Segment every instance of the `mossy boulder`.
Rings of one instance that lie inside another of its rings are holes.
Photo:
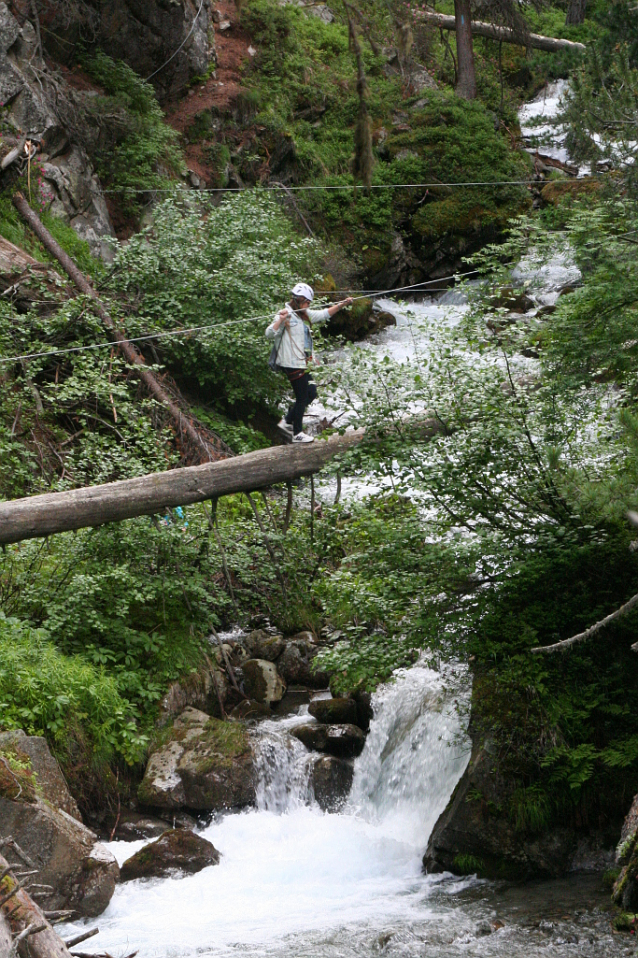
[[[243,807],[253,804],[255,799],[255,781],[252,750],[248,729],[239,721],[221,721],[190,707],[162,732],[148,762],[144,778],[138,790],[138,798],[143,805],[167,809],[185,808],[201,811]]]
[[[161,878],[175,873],[194,874],[209,866],[219,864],[220,854],[212,843],[190,831],[181,829],[167,830],[155,841],[150,843],[125,862],[121,869],[121,878],[122,882],[143,878]]]
[[[69,790],[66,780],[57,760],[51,753],[45,738],[38,736],[28,736],[22,729],[0,733],[0,794],[15,801],[33,802],[38,795],[51,805],[61,810],[81,822],[81,816],[77,805]]]
[[[315,718],[319,722],[325,724],[357,724],[357,706],[355,700],[348,698],[332,698],[328,699],[317,699],[311,702],[309,706],[309,714]]]
[[[267,660],[254,658],[244,662],[242,668],[245,689],[251,699],[261,704],[270,705],[278,703],[283,697],[286,690],[286,686],[273,663]]]

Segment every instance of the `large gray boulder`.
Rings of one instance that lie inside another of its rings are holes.
[[[93,917],[102,913],[108,905],[119,877],[119,868],[113,855],[96,840],[96,835],[74,817],[51,803],[45,796],[63,793],[65,783],[59,779],[52,756],[43,759],[41,741],[30,743],[18,735],[0,745],[0,836],[11,836],[26,852],[38,868],[37,883],[51,886],[53,890],[43,903],[47,909],[71,909],[81,917]],[[42,781],[34,769],[36,764],[44,771]],[[37,757],[32,765],[30,751]]]
[[[342,724],[357,724],[358,715],[356,702],[352,699],[348,698],[331,698],[329,699],[316,699],[311,702],[309,706],[309,714],[316,718],[318,722],[329,724],[333,723]]]
[[[556,877],[568,872],[577,849],[577,835],[573,829],[557,827],[548,828],[536,833],[519,830],[504,810],[513,786],[505,777],[499,775],[493,747],[488,736],[475,742],[470,761],[446,808],[433,829],[423,861],[424,871],[429,872],[477,873],[483,877],[519,880],[534,877]]]
[[[215,717],[221,717],[219,702],[225,705],[229,691],[229,682],[224,671],[212,668],[203,668],[171,684],[160,704],[160,724],[164,724],[179,715],[188,707],[194,708]]]
[[[255,779],[253,754],[248,729],[241,722],[217,720],[198,710],[187,708],[175,721],[162,732],[162,740],[149,759],[143,780],[138,790],[138,798],[143,805],[165,809],[217,810],[249,806],[255,802]]]

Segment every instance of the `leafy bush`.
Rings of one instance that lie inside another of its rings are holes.
[[[35,629],[26,623],[14,618],[7,618],[0,611],[0,726],[5,729],[22,728],[29,734],[46,736],[63,753],[70,747],[74,731],[80,726],[89,739],[93,755],[105,761],[119,754],[129,762],[137,762],[142,757],[147,739],[140,733],[129,705],[119,693],[117,682],[79,656],[66,656],[57,649],[45,629]]]

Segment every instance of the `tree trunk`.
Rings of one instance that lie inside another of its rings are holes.
[[[579,25],[583,23],[585,18],[587,0],[569,0],[568,8],[566,18],[566,25]]]
[[[0,545],[134,517],[163,513],[167,508],[199,502],[229,494],[254,491],[311,474],[319,470],[333,457],[357,445],[363,438],[365,430],[357,430],[306,445],[277,446],[214,463],[184,468],[72,491],[46,494],[0,503]]]
[[[19,954],[31,958],[70,958],[70,954],[64,942],[55,932],[39,907],[24,890],[20,890],[3,905],[1,910],[15,940],[31,926],[33,932],[37,927],[42,930],[21,939],[18,949]],[[4,856],[0,855],[0,870],[8,869],[9,865]],[[10,884],[15,885],[14,879]]]
[[[471,21],[471,34],[495,40],[552,52],[568,49],[582,51],[586,51],[586,46],[581,43],[534,34],[527,34],[523,37],[510,28],[480,21]],[[441,29],[456,31],[458,18],[431,12],[424,12],[423,17],[435,26]],[[457,50],[459,45],[457,36]]]
[[[477,92],[473,48],[470,0],[455,0],[455,26],[457,38],[458,77],[456,87],[456,91],[458,95],[468,100],[476,99]]]
[[[119,348],[126,360],[135,370],[149,391],[160,404],[166,408],[175,422],[181,434],[182,430],[196,446],[203,451],[209,460],[219,459],[228,455],[229,451],[220,444],[217,449],[211,450],[200,433],[172,400],[153,374],[146,366],[143,356],[137,350],[117,329],[112,319],[99,300],[98,294],[74,262],[60,246],[28,204],[24,196],[18,192],[13,196],[13,204],[49,252],[56,258],[80,291],[94,300],[96,313],[117,342]]]

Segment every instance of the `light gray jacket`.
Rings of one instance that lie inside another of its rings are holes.
[[[314,360],[314,350],[312,340],[312,333],[301,317],[288,304],[287,308],[289,317],[290,329],[282,324],[278,330],[274,330],[274,324],[279,317],[278,313],[265,332],[266,338],[274,341],[277,346],[277,362],[279,366],[292,369],[306,369],[308,352]],[[307,314],[313,325],[321,325],[330,319],[329,310],[326,308],[318,310],[307,310]]]

